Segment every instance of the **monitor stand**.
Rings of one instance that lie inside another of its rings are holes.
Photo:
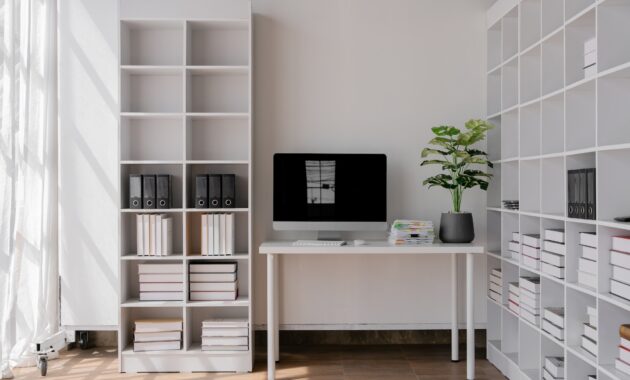
[[[326,241],[343,241],[341,232],[337,231],[318,231],[317,234],[317,240]]]

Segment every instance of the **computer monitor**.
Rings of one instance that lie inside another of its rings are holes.
[[[387,162],[385,154],[279,154],[274,154],[273,226],[275,230],[320,231],[319,238],[331,238],[325,233],[339,231],[382,231],[387,229]]]

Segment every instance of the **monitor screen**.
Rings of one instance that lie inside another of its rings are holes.
[[[274,222],[385,222],[387,217],[386,212],[386,172],[387,166],[385,154],[274,154],[274,208],[273,216]]]

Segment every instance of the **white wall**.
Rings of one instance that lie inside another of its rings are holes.
[[[469,118],[480,118],[484,115],[485,17],[488,1],[452,0],[254,0],[255,174],[255,248],[264,240],[311,236],[272,232],[272,155],[277,152],[378,152],[388,154],[388,218],[428,218],[438,224],[440,213],[450,208],[448,193],[421,187],[421,180],[432,174],[434,170],[419,167],[420,152],[430,138],[430,127],[446,123],[460,126]],[[282,279],[280,324],[288,328],[429,328],[446,328],[449,320],[449,260],[445,258],[379,257],[312,257],[284,258],[281,264]],[[255,262],[255,320],[259,325],[266,322],[265,280],[265,258],[257,255]],[[464,209],[474,212],[478,242],[483,242],[485,234],[485,192],[473,191],[464,195]],[[477,322],[485,322],[485,260],[481,257],[476,263]]]

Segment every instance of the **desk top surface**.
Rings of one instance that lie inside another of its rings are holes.
[[[432,254],[463,254],[470,253],[479,254],[484,253],[484,246],[472,244],[445,244],[441,243],[416,245],[393,245],[386,241],[374,241],[368,240],[362,245],[354,245],[352,241],[348,241],[347,245],[333,247],[327,246],[322,247],[306,246],[295,246],[293,241],[268,241],[261,244],[259,248],[259,254],[293,254],[297,255],[302,254],[355,254],[359,255],[370,254],[407,254],[411,255]]]

